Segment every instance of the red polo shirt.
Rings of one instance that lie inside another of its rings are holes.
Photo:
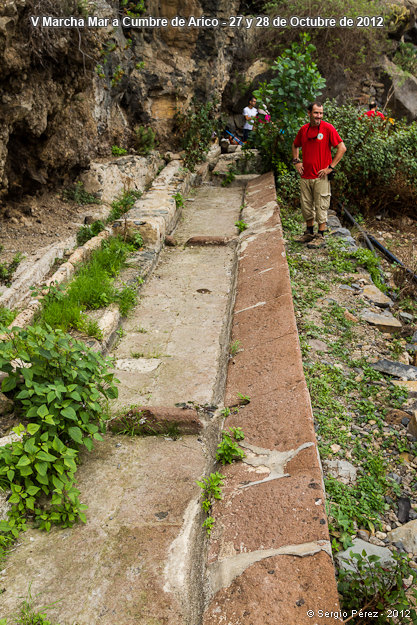
[[[309,123],[302,126],[298,132],[293,145],[302,149],[302,157],[304,171],[301,178],[310,179],[317,179],[319,171],[328,167],[332,160],[331,148],[336,146],[343,141],[333,125],[322,120],[319,127],[311,127]]]

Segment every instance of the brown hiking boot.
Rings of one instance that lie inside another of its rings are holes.
[[[317,235],[314,240],[308,243],[307,246],[310,249],[317,249],[321,248],[326,247],[326,242],[323,236],[319,235]]]
[[[302,243],[306,243],[310,242],[314,240],[316,236],[315,234],[310,234],[307,230],[302,236],[295,239],[298,242]]]

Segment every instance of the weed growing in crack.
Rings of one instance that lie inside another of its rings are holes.
[[[236,441],[243,440],[244,436],[243,431],[239,428],[233,428],[222,432],[222,439],[217,448],[216,453],[216,460],[222,464],[230,464],[237,460],[242,460],[245,456],[245,454]]]
[[[229,348],[229,352],[232,357],[233,357],[240,351],[241,347],[241,342],[238,340],[236,340],[230,344]]]
[[[233,166],[229,166],[228,171],[223,180],[221,184],[222,187],[225,187],[232,183],[235,180],[237,172]]]
[[[243,220],[237,220],[239,221],[235,222],[235,224],[240,234],[248,228],[248,224]]]
[[[29,584],[28,592],[26,597],[21,605],[17,614],[13,615],[13,621],[7,618],[0,618],[0,625],[58,625],[53,623],[46,617],[46,612],[53,607],[56,602],[47,606],[43,606],[37,610],[35,610],[35,601],[36,597],[32,597],[31,590],[31,584]]]
[[[207,478],[202,478],[201,481],[197,481],[198,486],[203,489],[203,495],[206,500],[212,501],[213,499],[218,500],[222,500],[222,494],[221,490],[223,486],[223,481],[226,477],[218,472],[209,474],[211,475]]]
[[[237,393],[237,395],[239,399],[239,404],[242,405],[246,405],[250,403],[250,396],[244,395],[240,393]]]
[[[178,192],[172,196],[175,201],[177,210],[178,209],[182,209],[185,203],[182,194],[179,192]]]

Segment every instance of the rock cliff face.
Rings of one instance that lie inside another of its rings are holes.
[[[186,28],[58,28],[32,27],[30,15],[122,17],[126,0],[0,0],[0,113],[2,121],[0,128],[0,198],[15,198],[73,177],[94,158],[109,156],[112,145],[132,147],[135,127],[151,125],[163,147],[172,147],[175,108],[186,109],[193,96],[203,100],[216,97],[228,113],[241,112],[252,84],[269,78],[268,65],[259,59],[269,50],[263,29],[190,27]],[[171,19],[176,15],[225,19],[232,15],[262,14],[262,0],[146,0],[146,15]],[[415,0],[404,0],[407,4],[391,38],[416,43]],[[347,92],[343,60],[327,76],[330,91],[326,95],[342,97]],[[357,100],[367,99],[367,88],[362,94],[359,86]],[[367,77],[367,83],[371,84],[374,77]],[[390,84],[380,86],[388,91]]]
[[[109,155],[112,144],[128,147],[134,126],[151,124],[162,142],[170,135],[176,106],[186,106],[194,95],[205,98],[221,95],[228,80],[234,57],[242,47],[242,35],[231,29],[186,28],[146,29],[99,28],[95,29],[35,28],[30,24],[30,15],[75,15],[82,10],[104,17],[121,17],[119,2],[94,1],[94,8],[74,0],[64,0],[57,11],[54,0],[5,0],[0,9],[0,112],[3,122],[0,132],[0,196],[16,197],[56,181],[63,181],[87,165],[92,157]],[[147,14],[169,18],[179,15],[186,17],[207,15],[222,17],[239,13],[239,1],[213,0],[163,0],[147,2]]]

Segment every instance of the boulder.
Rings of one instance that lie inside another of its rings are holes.
[[[365,310],[360,314],[360,318],[370,324],[375,326],[383,332],[392,333],[396,332],[402,328],[401,322],[396,319],[392,314],[388,312],[380,313],[375,313],[369,310]]]
[[[0,392],[0,416],[7,415],[12,413],[14,409],[14,404],[12,400],[8,398],[4,394]]]
[[[328,474],[344,484],[350,484],[356,481],[357,474],[357,470],[355,466],[345,460],[325,460],[324,464],[327,468]]]
[[[394,302],[374,285],[365,285],[363,288],[363,296],[365,297],[379,307],[384,308],[392,307]]]
[[[408,553],[412,553],[417,556],[417,520],[413,520],[400,527],[397,528],[388,533],[388,538],[392,543],[397,542],[401,542]]]
[[[395,115],[399,117],[405,116],[409,122],[417,119],[417,78],[408,73],[406,73],[394,63],[386,57],[384,59],[384,67],[385,71],[388,76],[394,90],[392,99],[389,106],[393,109]]]
[[[355,570],[351,564],[344,561],[344,559],[351,559],[350,552],[362,554],[364,550],[367,556],[375,555],[380,558],[379,563],[384,564],[395,563],[391,552],[388,548],[372,544],[356,537],[353,541],[353,545],[344,551],[337,554],[335,557],[338,562],[340,568],[351,571]]]
[[[417,381],[417,367],[412,366],[392,361],[385,359],[380,359],[375,363],[369,364],[372,368],[383,373],[401,378],[412,381]]]

